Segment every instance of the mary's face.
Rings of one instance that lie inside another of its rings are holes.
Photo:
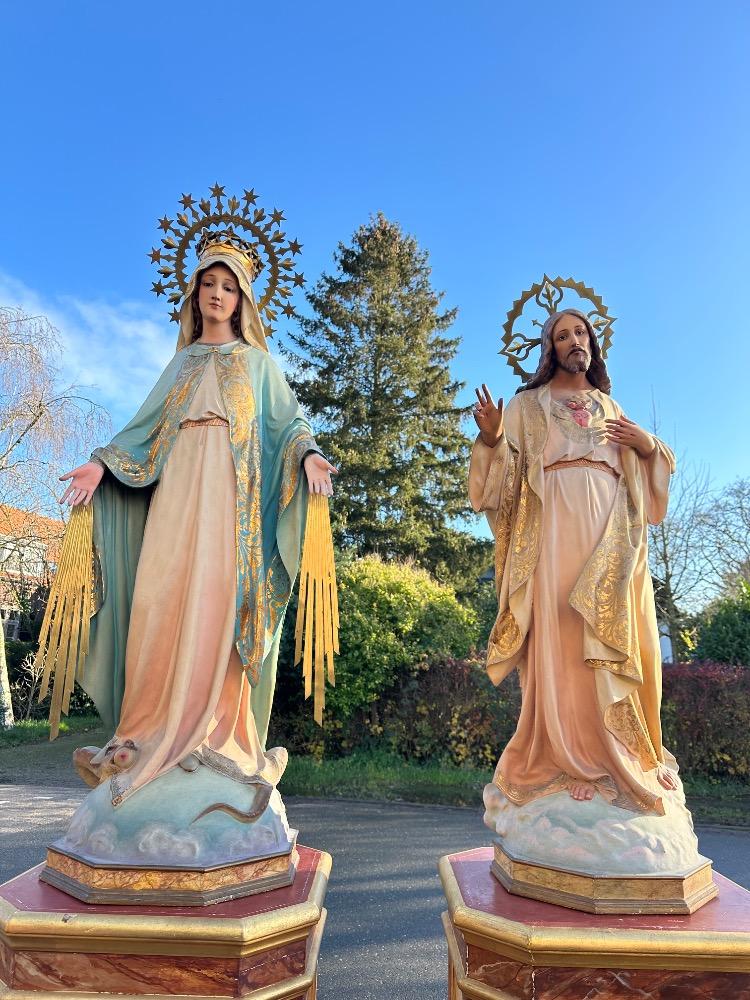
[[[212,323],[229,321],[238,305],[240,296],[240,291],[237,280],[230,269],[220,264],[212,266],[201,275],[198,293],[198,304],[203,321]]]
[[[591,364],[591,347],[589,331],[585,322],[579,317],[573,314],[564,314],[556,323],[552,332],[552,339],[555,356],[559,366],[570,373],[586,372]]]

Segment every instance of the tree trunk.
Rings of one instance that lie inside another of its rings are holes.
[[[7,729],[13,727],[15,721],[13,711],[7,666],[5,647],[4,629],[0,619],[0,729]]]

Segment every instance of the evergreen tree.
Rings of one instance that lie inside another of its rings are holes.
[[[454,576],[462,564],[473,573],[482,543],[451,525],[467,515],[466,482],[469,441],[461,429],[462,410],[454,399],[462,384],[453,379],[448,368],[460,340],[446,336],[458,310],[441,310],[442,295],[431,287],[427,252],[380,213],[356,231],[350,245],[340,244],[334,256],[336,274],[323,274],[308,296],[313,315],[300,320],[300,330],[289,335],[293,347],[281,348],[296,373],[290,380],[298,399],[316,419],[318,441],[330,460],[340,468],[332,512],[337,543],[360,554],[377,553],[385,558],[410,557],[444,579]]]

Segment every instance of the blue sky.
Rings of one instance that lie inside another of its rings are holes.
[[[467,383],[463,402],[482,379],[507,398],[517,384],[498,353],[504,315],[520,292],[546,273],[572,275],[595,287],[618,319],[609,364],[615,395],[632,418],[647,423],[654,394],[664,436],[690,461],[708,465],[717,486],[750,472],[747,445],[748,312],[750,6],[743,2],[503,3],[251,4],[58,3],[4,4],[0,48],[4,85],[1,181],[0,302],[45,311],[64,333],[68,374],[92,384],[118,425],[131,414],[173,349],[176,329],[149,290],[155,275],[145,253],[157,240],[156,218],[175,212],[182,191],[203,197],[217,180],[231,192],[254,186],[264,206],[284,208],[289,233],[305,244],[300,264],[308,280],[330,267],[332,251],[376,210],[397,221],[430,251],[435,285],[460,312],[454,329],[463,339],[453,372]]]

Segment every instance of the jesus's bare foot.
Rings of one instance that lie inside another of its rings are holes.
[[[677,783],[676,778],[673,772],[663,765],[658,765],[656,772],[656,776],[660,785],[666,789],[671,790],[677,790]]]
[[[585,801],[593,799],[596,789],[592,783],[584,781],[574,781],[569,787],[569,793],[572,798],[578,801]]]

